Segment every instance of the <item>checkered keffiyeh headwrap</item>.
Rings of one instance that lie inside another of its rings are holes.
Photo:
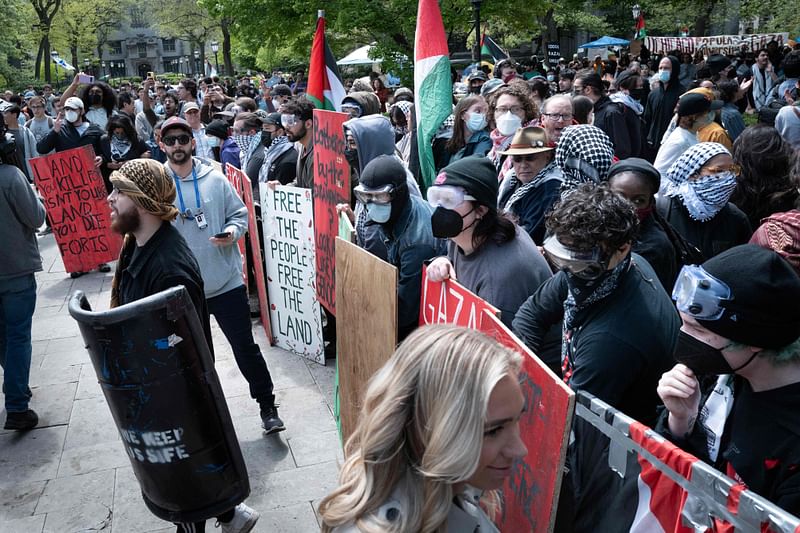
[[[176,195],[175,183],[167,173],[165,167],[153,159],[136,159],[127,162],[111,174],[110,180],[114,187],[129,197],[135,204],[165,221],[173,221],[178,214],[179,210],[172,205]]]
[[[571,191],[586,182],[598,183],[606,181],[608,176],[608,171],[612,163],[614,151],[613,144],[607,134],[597,127],[590,125],[574,125],[564,129],[557,144],[555,154],[555,162],[562,169],[565,179],[561,191]]]
[[[774,214],[764,219],[761,225],[752,236],[750,243],[773,250],[789,262],[800,275],[800,211],[794,210],[786,212]]]
[[[694,145],[685,151],[670,167],[667,172],[667,183],[664,194],[669,197],[678,197],[689,212],[690,216],[696,220],[707,221],[714,217],[727,203],[736,186],[736,178],[731,174],[720,177],[714,176],[704,176],[690,180],[714,156],[722,154],[730,154],[726,147],[718,143],[705,142]]]

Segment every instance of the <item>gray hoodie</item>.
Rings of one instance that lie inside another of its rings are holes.
[[[173,224],[183,236],[196,258],[203,278],[206,299],[220,295],[243,285],[242,266],[242,258],[236,242],[244,235],[248,228],[248,217],[247,208],[225,176],[201,159],[193,158],[204,217],[209,225],[204,229],[200,229],[194,219],[186,219],[182,216],[178,216]],[[193,211],[197,210],[193,176],[191,174],[178,180],[185,207]],[[233,230],[234,243],[226,246],[218,246],[211,243],[208,238],[227,230]],[[174,205],[181,210],[179,198],[176,194]],[[165,163],[168,172],[174,179],[175,175],[169,167],[169,163]]]
[[[43,270],[35,232],[37,228],[43,224],[45,219],[45,210],[22,172],[14,165],[0,164],[0,233],[0,242],[5,250],[4,258],[0,263],[0,280],[5,280]]]

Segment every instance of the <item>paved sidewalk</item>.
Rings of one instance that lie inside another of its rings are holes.
[[[33,394],[31,406],[41,417],[38,429],[25,433],[0,430],[0,533],[109,531],[114,533],[175,531],[173,526],[156,518],[147,510],[78,329],[67,310],[66,301],[75,289],[85,291],[93,309],[107,309],[112,275],[94,272],[73,280],[65,272],[52,235],[38,239],[46,271],[37,274],[38,296],[33,325],[33,355],[30,384]],[[260,325],[253,328],[271,371],[286,431],[267,437],[263,436],[257,403],[249,397],[247,383],[239,372],[225,338],[212,319],[216,366],[250,475],[251,495],[245,502],[262,514],[254,532],[311,532],[320,530],[314,509],[319,499],[333,489],[341,454],[332,410],[334,369],[331,365],[324,367],[280,349],[269,347]],[[208,521],[206,531],[215,531],[212,520]],[[5,409],[0,412],[0,421],[5,421]]]

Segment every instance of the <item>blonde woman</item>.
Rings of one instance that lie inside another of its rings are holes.
[[[338,488],[321,501],[319,509],[324,533],[387,532],[425,532],[467,531],[498,532],[481,507],[481,492],[500,488],[511,472],[513,463],[528,452],[519,435],[519,420],[524,408],[524,399],[518,380],[521,357],[478,331],[453,326],[439,325],[419,328],[404,341],[384,367],[371,379],[365,398],[358,426],[346,445],[346,460],[340,472]],[[491,502],[482,502],[489,509]]]

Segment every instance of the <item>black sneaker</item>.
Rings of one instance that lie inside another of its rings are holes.
[[[107,273],[111,271],[111,269],[110,265],[106,263],[103,263],[98,266],[98,271],[103,273]]]
[[[36,234],[39,236],[45,236],[53,233],[52,227],[48,226],[46,228]]]
[[[86,272],[74,272],[70,273],[70,278],[74,279],[78,278],[86,274]]]
[[[6,423],[5,421],[4,429],[15,430],[28,430],[33,428],[39,423],[38,415],[31,409],[26,410],[28,411],[7,413]]]
[[[283,431],[286,429],[284,423],[280,418],[278,414],[277,406],[262,409],[260,414],[262,421],[262,425],[267,435]]]

